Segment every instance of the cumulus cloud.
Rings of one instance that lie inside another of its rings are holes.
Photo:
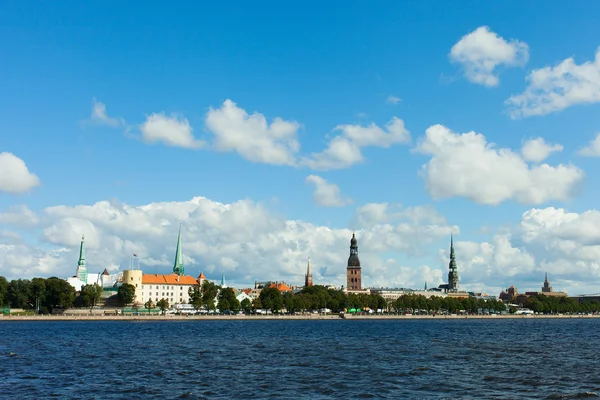
[[[471,82],[489,87],[493,87],[498,85],[499,81],[498,75],[496,70],[498,66],[503,65],[507,67],[520,66],[524,65],[528,61],[529,55],[529,49],[526,43],[515,40],[507,41],[492,31],[486,26],[482,26],[462,37],[452,48],[450,52],[449,57],[452,62],[460,64],[464,70],[465,77]]]
[[[102,125],[106,125],[114,127],[117,127],[126,123],[122,118],[114,118],[107,116],[106,105],[95,98],[93,99],[92,112],[90,118],[90,122]]]
[[[193,134],[193,130],[186,118],[175,114],[168,116],[163,113],[155,113],[148,116],[145,122],[139,127],[142,134],[142,139],[147,143],[154,143],[161,142],[167,146],[194,149],[199,149],[205,144],[202,140],[196,139]]]
[[[319,205],[325,207],[341,207],[352,203],[352,200],[346,197],[341,195],[340,188],[336,185],[328,182],[323,178],[317,175],[310,175],[306,178],[306,182],[314,185],[314,189],[312,197],[314,202]]]
[[[458,196],[465,197],[480,204],[497,205],[510,199],[525,204],[539,204],[553,200],[567,200],[576,193],[585,176],[582,170],[572,165],[564,165],[552,166],[545,164],[530,166],[521,155],[508,149],[496,149],[493,143],[488,143],[483,135],[473,132],[458,134],[441,125],[435,125],[428,128],[425,136],[418,144],[416,151],[432,157],[422,168],[420,172],[425,181],[428,192],[436,199]]]
[[[352,235],[352,230],[317,225],[298,220],[288,220],[268,211],[266,206],[247,200],[224,204],[198,196],[188,201],[151,203],[139,206],[104,201],[89,205],[47,207],[38,218],[39,222],[31,231],[46,244],[40,247],[23,244],[6,245],[3,249],[3,274],[13,277],[30,277],[34,274],[69,276],[74,273],[80,237],[84,233],[88,246],[87,260],[90,271],[102,271],[105,267],[126,266],[130,255],[134,253],[140,257],[142,268],[151,272],[166,273],[171,269],[179,223],[183,223],[184,261],[187,274],[197,274],[202,271],[209,276],[217,277],[223,270],[229,281],[240,284],[250,284],[256,280],[271,279],[299,283],[303,281],[307,256],[311,256],[316,282],[325,283],[344,284],[349,241]],[[408,217],[398,221],[389,221],[373,226],[357,228],[362,260],[369,268],[364,271],[366,284],[371,285],[396,273],[388,269],[380,275],[381,268],[392,268],[396,263],[388,263],[392,252],[416,252],[457,229],[444,223],[428,223],[424,221],[418,226]],[[416,274],[415,279],[420,282],[424,279]]]
[[[297,135],[300,125],[294,121],[286,121],[278,117],[269,124],[264,115],[256,112],[250,115],[243,109],[239,107],[232,100],[226,100],[220,108],[216,109],[210,108],[206,116],[205,123],[207,128],[214,136],[214,148],[218,151],[226,152],[235,151],[248,161],[280,165],[293,165],[295,161],[295,155],[300,150],[300,145],[297,139]]]
[[[560,111],[577,104],[588,104],[600,102],[600,48],[598,48],[593,62],[589,61],[578,65],[571,56],[555,66],[548,66],[531,71],[526,78],[528,85],[524,92],[510,97],[506,102],[509,107],[510,116],[514,119],[547,114]]]
[[[538,163],[544,161],[551,153],[555,152],[559,152],[563,150],[563,146],[559,144],[550,144],[546,143],[544,139],[540,137],[536,138],[525,141],[522,146],[521,151],[522,156],[525,161],[533,162]]]
[[[9,152],[0,153],[0,192],[4,192],[14,194],[21,194],[27,192],[40,185],[40,180],[34,173],[30,172],[24,161],[15,155]]]
[[[403,121],[397,117],[393,117],[385,126],[385,130],[373,123],[367,126],[355,125],[338,125],[334,131],[341,132],[331,140],[326,149],[319,153],[314,153],[301,159],[300,163],[312,169],[321,170],[341,169],[346,168],[358,163],[363,162],[364,158],[361,151],[362,147],[379,147],[388,148],[393,145],[409,143],[411,139],[409,131],[406,129]]]
[[[589,157],[600,157],[600,133],[598,133],[594,139],[585,147],[579,150],[578,153],[580,156]]]
[[[22,205],[15,205],[10,207],[5,211],[0,213],[0,223],[2,224],[14,226],[19,227],[26,227],[38,225],[39,219],[36,214],[32,211],[25,205],[21,204]]]
[[[306,265],[306,257],[310,255],[316,283],[344,284],[349,241],[353,230],[316,225],[305,221],[285,219],[269,211],[267,206],[247,200],[224,204],[201,197],[196,197],[188,201],[152,203],[138,206],[104,201],[89,205],[49,207],[33,217],[28,207],[12,208],[12,214],[23,211],[24,217],[11,217],[10,225],[18,225],[28,237],[40,237],[41,245],[28,243],[18,234],[5,229],[1,231],[0,256],[1,274],[11,278],[54,275],[66,277],[74,274],[81,235],[85,233],[88,246],[87,262],[91,272],[126,268],[131,254],[137,254],[145,271],[153,273],[168,273],[171,269],[179,223],[183,223],[184,262],[187,274],[197,275],[201,270],[210,278],[217,279],[223,270],[227,279],[237,286],[249,285],[256,280],[284,280],[292,284],[302,283]],[[540,289],[545,271],[549,273],[554,289],[566,289],[573,293],[596,292],[600,279],[600,211],[593,210],[577,213],[554,207],[527,210],[520,219],[510,221],[487,241],[462,240],[455,235],[455,245],[462,288],[476,291],[482,290],[495,295],[508,286],[515,284],[520,291]],[[460,234],[459,227],[448,224],[445,218],[430,206],[403,207],[396,203],[370,203],[357,208],[355,220],[365,283],[369,286],[392,286],[422,288],[426,280],[430,288],[446,280],[450,233]],[[432,255],[439,261],[432,265],[415,260],[414,256]],[[35,224],[20,222],[31,218]],[[435,249],[443,245],[436,258]]]

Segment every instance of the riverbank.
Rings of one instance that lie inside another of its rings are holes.
[[[239,320],[243,321],[252,320],[338,320],[343,319],[338,315],[304,314],[306,315],[235,315],[231,316],[223,315],[202,316],[168,315],[163,316],[157,315],[44,315],[14,316],[8,315],[0,316],[0,322],[19,321],[182,321],[223,320],[228,321]],[[437,320],[448,319],[452,320],[461,319],[490,319],[494,320],[507,319],[581,319],[600,318],[600,315],[434,315],[346,315],[345,320]]]

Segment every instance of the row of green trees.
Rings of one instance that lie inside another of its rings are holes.
[[[41,312],[46,313],[58,308],[65,309],[73,306],[76,300],[76,294],[74,288],[66,281],[57,277],[45,278],[22,279],[7,281],[5,277],[0,276],[0,306],[6,306],[28,310],[35,310],[38,305]]]
[[[535,312],[546,313],[577,313],[600,312],[600,302],[596,301],[587,301],[580,304],[576,299],[566,297],[546,296],[542,294],[538,294],[528,297],[523,306],[530,309]]]
[[[470,313],[486,312],[499,312],[507,310],[505,305],[501,300],[487,299],[479,299],[470,297],[462,298],[433,296],[428,298],[422,295],[413,295],[409,294],[400,297],[390,304],[390,308],[400,312],[414,312],[422,310],[429,312],[437,312],[446,311],[452,313],[463,311]]]

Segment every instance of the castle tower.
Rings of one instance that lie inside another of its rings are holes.
[[[358,246],[356,237],[354,232],[350,244],[350,255],[348,260],[347,273],[347,290],[362,290],[361,268],[360,264],[360,260],[358,254]]]
[[[310,267],[310,257],[308,257],[307,272],[305,276],[305,287],[313,286],[313,281],[311,272]]]
[[[88,277],[88,273],[86,265],[85,256],[85,240],[83,234],[81,240],[79,258],[78,262],[78,266],[76,270],[76,277],[86,284],[87,284]]]
[[[179,276],[185,275],[184,274],[184,267],[182,254],[181,241],[181,225],[180,225],[178,237],[176,250],[176,254],[173,269],[173,273],[178,275]]]
[[[457,292],[459,284],[459,277],[456,264],[455,253],[453,245],[453,237],[451,234],[450,258],[449,266],[448,281],[448,292]]]

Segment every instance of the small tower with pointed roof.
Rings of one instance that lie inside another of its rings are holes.
[[[226,288],[229,286],[227,286],[224,274],[224,273],[223,271],[221,280],[220,284],[221,288]]]
[[[347,290],[362,290],[362,286],[361,269],[360,260],[358,254],[358,248],[357,239],[354,232],[350,243],[350,255],[348,260],[347,273]]]
[[[453,237],[451,233],[450,259],[449,265],[448,282],[448,292],[458,292],[459,280],[459,276],[458,274],[454,248],[453,243]]]
[[[85,239],[83,234],[82,236],[80,246],[78,265],[76,271],[76,277],[86,284],[88,279],[88,273],[86,265],[85,254]]]
[[[184,267],[182,254],[181,239],[181,224],[180,224],[177,242],[176,253],[173,269],[173,273],[179,276],[185,275],[184,274]]]
[[[305,276],[305,287],[308,287],[313,286],[313,281],[310,266],[310,257],[308,257],[307,272]]]

